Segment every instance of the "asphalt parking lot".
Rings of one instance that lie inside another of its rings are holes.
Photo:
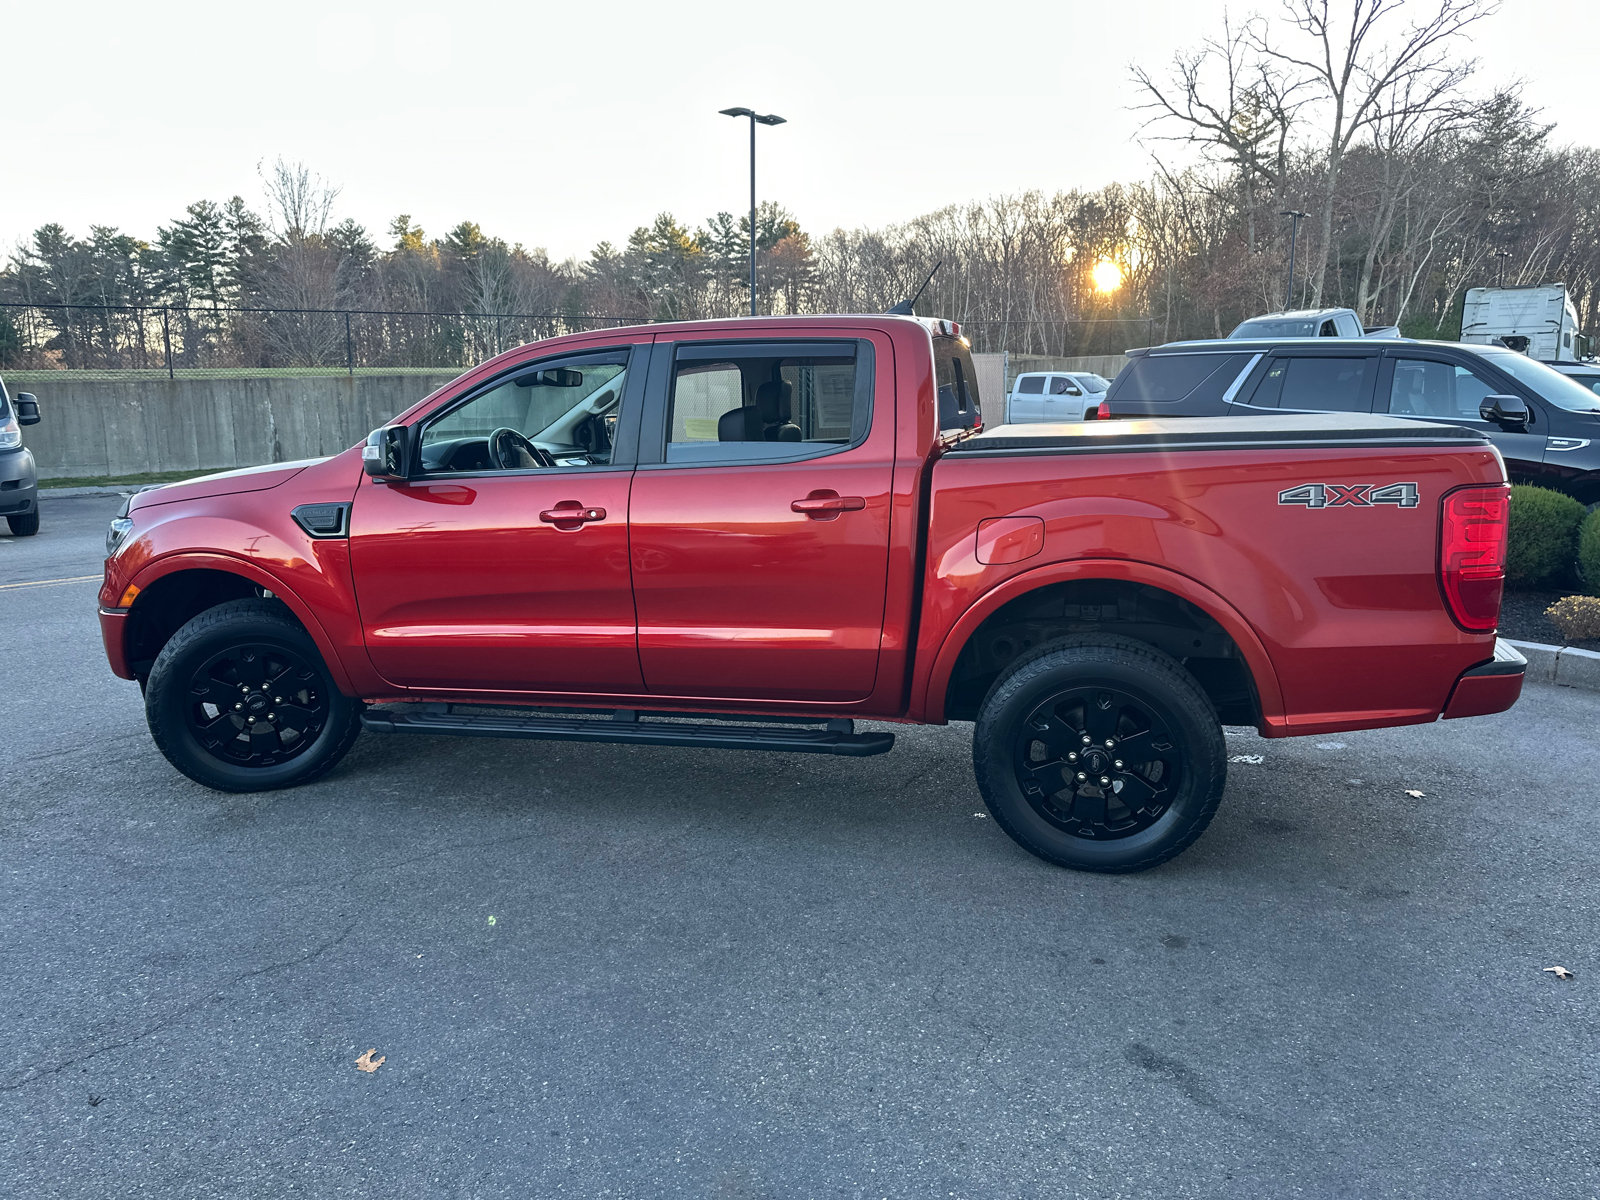
[[[365,735],[330,777],[303,789],[237,798],[208,792],[172,771],[148,739],[137,687],[110,676],[99,643],[92,582],[37,582],[95,575],[114,498],[47,500],[37,538],[0,537],[0,1019],[0,1193],[22,1197],[870,1197],[1593,1196],[1600,1193],[1600,871],[1596,793],[1600,694],[1533,686],[1510,714],[1425,727],[1271,743],[1240,732],[1223,810],[1203,840],[1176,861],[1137,877],[1080,876],[1034,861],[980,815],[965,726],[902,730],[894,753],[868,760]],[[370,1046],[385,1062],[371,1075],[353,1065]]]

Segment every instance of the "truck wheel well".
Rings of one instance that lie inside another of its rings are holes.
[[[161,650],[176,632],[197,615],[228,601],[264,595],[263,589],[248,579],[229,572],[209,569],[194,569],[176,572],[159,578],[139,593],[129,613],[125,650],[129,667],[140,681],[145,680]]]
[[[1120,580],[1094,579],[1050,584],[1011,600],[988,616],[966,641],[959,654],[946,692],[945,717],[952,720],[974,720],[991,685],[1008,665],[1034,646],[1069,635],[1115,634],[1144,641],[1177,659],[1195,678],[1215,706],[1223,725],[1255,725],[1260,720],[1260,704],[1249,669],[1232,637],[1204,610],[1171,592],[1149,585]]]

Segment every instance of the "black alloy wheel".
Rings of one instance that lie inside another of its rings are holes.
[[[1182,764],[1165,720],[1146,700],[1121,690],[1093,685],[1060,691],[1044,699],[1024,719],[1015,746],[1015,767],[1019,787],[1039,816],[1075,836],[1105,840],[1127,837],[1149,828],[1167,809],[1181,778]]]
[[[204,662],[191,678],[188,711],[191,730],[197,742],[214,757],[234,765],[259,768],[282,763],[305,751],[328,721],[329,707],[319,670],[292,651],[266,643],[247,643],[227,648]]]
[[[315,643],[281,600],[260,598],[231,601],[200,613],[178,630],[162,649],[151,670],[145,693],[147,720],[156,745],[179,771],[210,788],[233,792],[269,790],[309,782],[335,766],[359,736],[361,703],[338,692]]]
[[[1177,660],[1148,644],[1127,637],[1069,637],[1035,648],[996,680],[982,706],[974,731],[974,766],[979,788],[997,825],[1029,852],[1061,866],[1101,873],[1144,870],[1174,857],[1200,836],[1216,812],[1226,780],[1226,748],[1215,710],[1200,685]]]

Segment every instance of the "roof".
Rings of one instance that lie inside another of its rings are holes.
[[[1245,353],[1262,352],[1282,346],[1306,347],[1317,346],[1335,350],[1364,346],[1380,349],[1401,345],[1428,346],[1467,350],[1477,353],[1504,351],[1506,347],[1483,344],[1395,337],[1367,336],[1359,338],[1243,338],[1205,339],[1167,343],[1161,345],[1127,350],[1126,355],[1133,356],[1159,352],[1194,351],[1211,351],[1231,353]]]
[[[1327,308],[1282,311],[1262,314],[1246,319],[1243,323],[1256,320],[1310,319],[1323,318],[1342,313],[1353,313],[1354,310],[1344,307],[1331,307]]]

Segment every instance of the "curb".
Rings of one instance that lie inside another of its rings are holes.
[[[141,485],[107,486],[91,486],[50,488],[42,485],[37,489],[41,498],[69,498],[95,496],[120,496],[136,493]]]
[[[1591,690],[1600,690],[1600,652],[1504,639],[1528,660],[1526,676],[1529,680]]]

